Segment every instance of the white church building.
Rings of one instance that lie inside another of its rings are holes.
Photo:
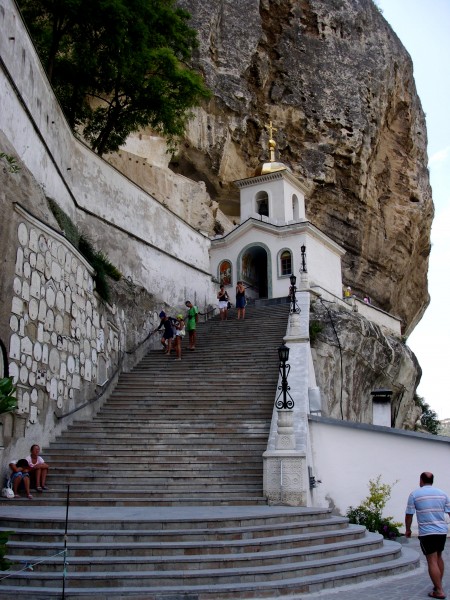
[[[240,206],[241,224],[227,234],[211,241],[211,271],[230,293],[238,281],[243,281],[247,289],[247,298],[280,298],[289,295],[290,275],[301,273],[303,283],[307,272],[310,284],[320,287],[336,297],[342,297],[341,257],[345,252],[340,246],[306,219],[305,210],[305,197],[307,190],[286,165],[274,159],[275,141],[270,138],[269,143],[271,159],[260,166],[255,176],[235,182],[240,191]]]

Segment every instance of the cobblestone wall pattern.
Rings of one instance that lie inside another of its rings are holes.
[[[68,411],[83,381],[102,384],[111,368],[117,363],[119,354],[119,333],[107,318],[104,305],[100,301],[94,291],[93,274],[89,267],[64,238],[41,224],[30,222],[24,219],[18,226],[17,235],[18,241],[10,321],[9,371],[17,385],[18,414],[28,414],[29,423],[36,423],[39,411],[47,398],[54,402],[56,413]]]

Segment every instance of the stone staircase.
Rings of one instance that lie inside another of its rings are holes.
[[[174,355],[169,357],[160,350],[150,352],[131,373],[122,374],[112,396],[92,421],[79,421],[71,426],[42,454],[51,466],[49,482],[50,492],[40,495],[34,494],[34,500],[43,505],[64,504],[69,483],[71,506],[117,506],[160,505],[256,504],[265,503],[262,492],[262,454],[266,448],[278,375],[278,348],[286,332],[289,305],[249,310],[245,322],[234,319],[222,322],[216,318],[199,326],[196,352],[188,352],[185,339],[182,360],[177,362]]]
[[[345,518],[332,516],[327,510],[275,507],[224,507],[223,511],[205,507],[192,514],[189,507],[177,511],[163,507],[151,518],[149,509],[91,509],[91,514],[82,516],[75,508],[70,518],[68,545],[68,570],[65,588],[65,598],[136,598],[148,600],[214,600],[238,598],[269,598],[310,592],[400,572],[412,568],[418,558],[394,542],[383,542],[381,535],[368,533],[360,526],[349,526]],[[31,523],[18,513],[9,520],[8,527],[16,531],[8,545],[8,556],[18,565],[35,564],[33,571],[24,570],[0,582],[0,598],[9,598],[11,593],[35,600],[61,598],[63,562],[64,517],[47,516]]]
[[[70,484],[70,503],[67,545],[69,566],[65,586],[65,598],[138,598],[144,600],[215,600],[237,598],[264,598],[303,593],[410,569],[418,564],[418,556],[358,526],[349,525],[346,518],[332,515],[330,510],[265,506],[262,485],[262,454],[266,447],[278,374],[277,348],[285,334],[289,306],[249,307],[245,322],[232,319],[224,323],[216,319],[200,325],[196,352],[184,350],[182,362],[152,350],[131,373],[122,375],[112,396],[93,420],[75,423],[42,453],[51,466],[50,492],[34,496],[34,500],[0,502],[0,531],[14,531],[8,544],[8,557],[15,564],[8,573],[0,574],[0,599],[14,594],[34,599],[61,598],[66,491]],[[33,572],[25,568],[26,564],[35,564]]]

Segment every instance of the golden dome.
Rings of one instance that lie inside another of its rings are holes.
[[[290,167],[280,162],[274,161],[272,162],[265,162],[260,164],[255,171],[255,176],[267,174],[279,171],[286,170],[291,171]]]
[[[265,125],[265,127],[268,131],[269,135],[268,145],[270,158],[269,162],[265,162],[259,165],[255,172],[255,176],[267,174],[284,170],[292,171],[286,165],[281,162],[275,160],[275,153],[276,143],[273,137],[273,133],[278,130],[272,125],[272,121],[270,121],[269,125]]]

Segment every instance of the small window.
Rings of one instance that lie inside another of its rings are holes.
[[[294,194],[292,197],[293,218],[296,221],[298,221],[300,217],[299,208],[299,202],[298,197]]]
[[[260,191],[256,196],[256,211],[260,216],[264,216],[269,217],[269,200],[268,195],[265,191]]]
[[[280,259],[281,267],[280,271],[282,276],[286,276],[291,274],[292,272],[292,261],[291,252],[287,250],[286,250],[281,253]]]

